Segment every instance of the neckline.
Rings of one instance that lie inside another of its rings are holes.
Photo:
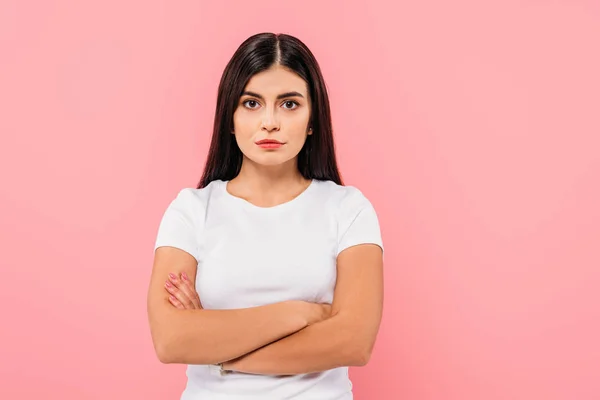
[[[313,188],[316,184],[316,179],[311,179],[310,183],[303,191],[293,198],[283,203],[278,204],[273,206],[267,207],[258,206],[240,197],[235,196],[227,190],[227,186],[228,180],[221,180],[220,183],[222,193],[228,198],[233,200],[237,202],[243,206],[247,208],[261,212],[267,212],[280,210],[288,208],[299,202]]]

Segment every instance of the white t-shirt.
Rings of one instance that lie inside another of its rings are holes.
[[[236,309],[263,305],[289,300],[299,300],[324,303],[332,303],[336,277],[336,258],[341,251],[351,246],[364,243],[373,243],[383,247],[378,218],[370,201],[355,187],[338,185],[331,181],[313,180],[307,189],[291,201],[272,207],[259,207],[226,191],[227,181],[215,180],[202,189],[183,188],[166,209],[159,226],[155,247],[170,246],[182,249],[196,258],[198,265],[195,285],[204,309]],[[187,372],[188,382],[180,400],[208,399],[213,400],[283,399],[346,400],[353,398],[347,366],[317,373],[283,376],[231,373],[220,375],[214,373],[214,368],[206,365],[188,365]]]

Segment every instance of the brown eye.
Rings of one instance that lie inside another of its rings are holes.
[[[293,105],[297,106],[292,108],[286,107],[284,107],[290,110],[292,110],[298,107],[299,105],[300,104],[294,101],[287,101],[283,103],[286,105]]]
[[[253,100],[247,100],[243,102],[244,105],[249,104],[253,104],[250,107],[246,106],[246,107],[251,109],[255,109],[254,105],[256,105],[258,104],[257,101]]]

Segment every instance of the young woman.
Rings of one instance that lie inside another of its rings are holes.
[[[289,35],[264,33],[251,36],[241,45],[227,65],[219,85],[213,134],[205,169],[197,188],[183,188],[167,207],[160,223],[155,245],[155,256],[148,296],[148,314],[154,348],[161,363],[187,363],[187,385],[181,400],[290,399],[346,400],[354,397],[347,367],[367,364],[379,329],[383,298],[383,247],[377,215],[370,201],[356,187],[343,185],[336,163],[329,101],[324,81],[315,57],[301,41]]]

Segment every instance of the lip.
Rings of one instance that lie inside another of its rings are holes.
[[[275,149],[280,148],[283,144],[275,142],[268,142],[264,143],[258,144],[258,146],[264,149]]]
[[[265,139],[255,142],[257,145],[268,144],[277,144],[282,145],[283,143],[273,139]]]
[[[273,139],[262,139],[264,140],[257,141],[256,144],[260,147],[264,149],[277,149],[283,145],[284,143],[278,141]]]

